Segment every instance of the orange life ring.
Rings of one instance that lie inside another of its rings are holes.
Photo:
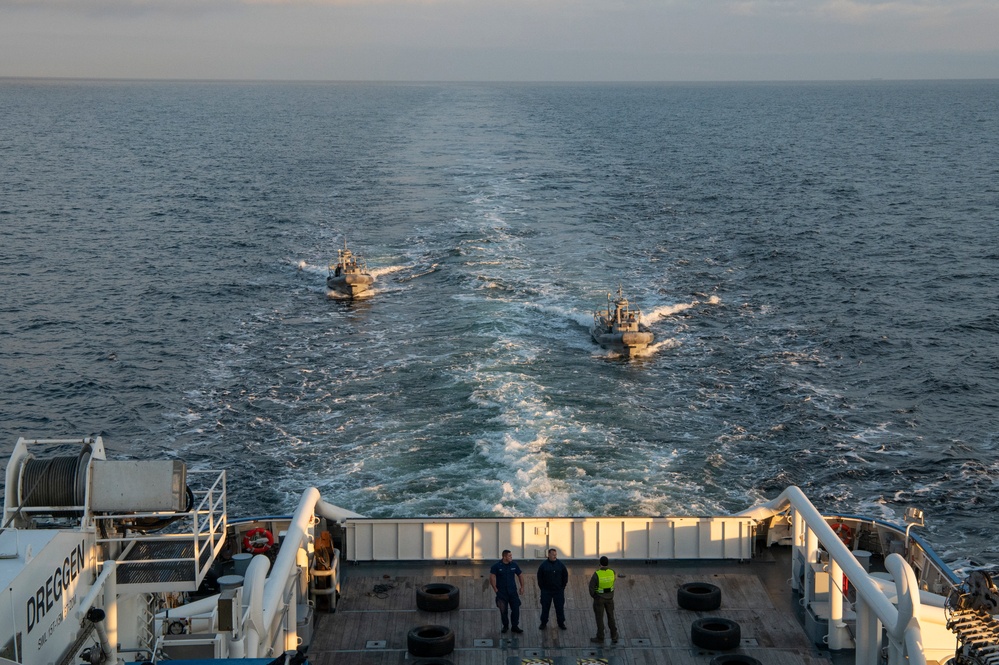
[[[852,543],[853,535],[852,529],[847,525],[843,523],[830,523],[830,526],[842,542],[849,547]]]
[[[242,542],[244,551],[254,554],[262,554],[268,551],[274,543],[274,538],[271,532],[261,527],[257,527],[245,533]]]

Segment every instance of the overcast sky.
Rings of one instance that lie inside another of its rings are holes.
[[[336,80],[526,81],[678,81],[999,78],[999,0],[0,0],[0,77]]]

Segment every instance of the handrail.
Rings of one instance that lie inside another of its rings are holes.
[[[118,618],[117,605],[112,599],[116,598],[117,588],[115,579],[116,561],[112,560],[105,560],[101,571],[88,592],[77,607],[76,612],[76,620],[82,622],[85,618],[89,619],[89,613],[97,601],[98,596],[102,596],[104,610],[103,618],[92,620],[92,627],[100,637],[102,665],[117,663],[118,647]],[[0,663],[9,662],[1,659]],[[106,625],[99,625],[102,621]],[[111,640],[108,635],[113,636]]]
[[[188,472],[188,479],[200,476],[209,478],[204,485],[196,488],[196,494],[201,495],[200,500],[188,510],[180,512],[156,511],[147,512],[93,515],[93,521],[97,523],[146,517],[173,520],[171,530],[166,532],[154,531],[150,532],[130,531],[120,534],[110,528],[108,535],[100,535],[95,539],[98,545],[116,544],[122,546],[122,553],[117,556],[119,569],[140,567],[148,565],[169,563],[190,565],[192,581],[201,582],[224,543],[227,520],[226,472],[213,470],[192,470]],[[166,543],[176,541],[191,543],[191,555],[124,559],[137,543]]]
[[[915,575],[911,567],[902,556],[892,553],[885,560],[885,565],[895,581],[899,607],[892,604],[849,549],[840,539],[821,514],[798,487],[790,486],[773,500],[737,514],[762,520],[791,509],[803,520],[806,529],[811,531],[850,581],[857,594],[858,604],[870,608],[885,627],[889,640],[889,654],[888,665],[927,665],[921,645],[922,639],[918,618],[920,603]],[[859,634],[856,652],[856,665],[876,665],[878,648],[862,643]],[[880,635],[871,635],[863,638],[880,641]],[[802,547],[801,543],[796,542],[794,547]]]
[[[261,589],[259,583],[252,584],[244,601],[252,610],[250,615],[255,625],[249,632],[247,653],[249,657],[257,657],[259,653],[265,653],[273,641],[273,628],[284,604],[281,600],[285,597],[287,581],[297,563],[298,551],[306,537],[317,507],[321,502],[319,491],[312,486],[304,492],[285,534],[282,546]]]
[[[247,574],[248,586],[245,590],[244,603],[251,626],[247,633],[247,657],[254,657],[266,653],[274,638],[273,633],[282,610],[288,589],[288,582],[293,570],[298,564],[298,550],[303,545],[316,514],[332,520],[340,520],[350,517],[361,517],[355,513],[329,504],[322,500],[318,489],[310,487],[303,494],[284,536],[281,548],[267,575],[266,558],[258,556],[252,559]]]
[[[906,537],[909,542],[918,544],[923,553],[946,578],[952,587],[960,585],[961,580],[932,547],[924,537],[913,531]],[[852,520],[861,521],[902,533],[902,527],[898,524],[874,517],[868,517],[846,513],[836,513],[825,516],[829,518],[834,518],[833,521]]]

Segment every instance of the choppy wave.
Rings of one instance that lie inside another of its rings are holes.
[[[3,85],[4,211],[20,223],[0,231],[0,339],[2,446],[18,437],[103,433],[112,451],[129,456],[177,456],[198,468],[229,467],[232,512],[289,509],[302,487],[317,485],[329,500],[370,515],[692,514],[739,510],[796,483],[823,508],[896,518],[912,503],[927,510],[927,534],[946,557],[972,565],[998,558],[988,519],[999,507],[995,414],[999,367],[995,341],[996,255],[981,239],[994,236],[995,175],[982,149],[998,139],[988,117],[997,86],[988,82],[780,86],[416,86],[95,84]],[[640,358],[618,359],[589,339],[593,312],[620,283],[657,338]],[[347,234],[377,276],[376,289],[364,300],[328,299],[325,284],[329,252]]]

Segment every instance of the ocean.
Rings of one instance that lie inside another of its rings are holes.
[[[315,485],[330,502],[370,516],[695,514],[746,509],[794,483],[822,509],[900,520],[907,505],[925,509],[924,535],[953,566],[986,565],[999,561],[995,516],[999,508],[999,241],[999,81],[688,84],[411,84],[7,80],[0,81],[0,449],[6,457],[18,438],[101,436],[116,458],[184,458],[192,468],[227,468],[231,514],[291,511],[302,488]],[[640,358],[622,359],[591,342],[591,315],[620,287],[657,335],[654,346]],[[324,283],[328,265],[345,241],[378,277],[372,296],[352,302],[329,296]]]

